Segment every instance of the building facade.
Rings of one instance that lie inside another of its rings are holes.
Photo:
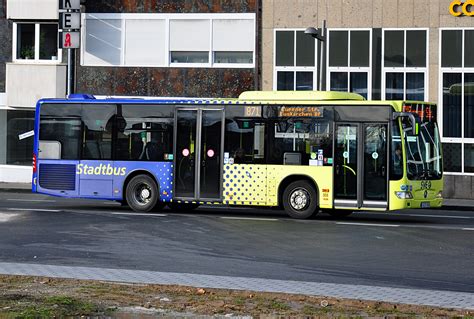
[[[369,99],[381,100],[390,99],[427,100],[438,103],[438,119],[444,150],[445,196],[451,198],[474,198],[474,7],[465,1],[437,0],[209,0],[167,0],[159,1],[137,0],[82,0],[82,43],[76,57],[76,91],[104,96],[113,95],[127,96],[234,97],[247,90],[317,90],[320,65],[325,65],[323,79],[328,90],[357,92]],[[64,97],[66,85],[66,54],[57,48],[58,0],[0,0],[0,39],[5,45],[0,48],[0,181],[28,181],[31,170],[31,139],[18,139],[18,135],[31,129],[35,102],[40,97]],[[309,26],[320,27],[323,21],[327,21],[326,60],[322,61],[317,42],[303,31]]]
[[[427,100],[438,103],[438,120],[442,137],[445,178],[444,196],[450,198],[474,198],[474,6],[468,1],[436,0],[300,0],[296,1],[276,0],[262,0],[262,89],[267,90],[292,89],[317,89],[319,57],[316,43],[303,32],[308,26],[319,27],[326,19],[328,31],[326,45],[327,52],[325,81],[329,90],[358,92],[369,99],[396,99]]]

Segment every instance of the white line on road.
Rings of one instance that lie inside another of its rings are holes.
[[[162,214],[146,213],[136,213],[130,212],[132,213],[117,212],[113,212],[110,214],[115,215],[120,215],[137,216],[141,216],[158,217],[164,217],[168,216],[166,214]]]
[[[363,223],[349,222],[336,222],[336,224],[341,225],[348,225],[365,226],[383,227],[400,227],[400,225],[384,224]]]
[[[280,219],[264,218],[258,218],[240,217],[220,217],[221,219],[238,220],[245,220],[262,221],[277,221]]]
[[[462,228],[462,230],[469,231],[474,231],[474,228]]]
[[[421,217],[428,217],[441,218],[445,218],[462,219],[474,219],[474,217],[470,216],[458,216],[440,215],[433,215],[415,214],[402,214],[397,216],[402,216]]]
[[[56,202],[55,200],[39,199],[7,199],[7,201],[25,202]]]
[[[61,212],[61,210],[44,209],[30,208],[7,208],[7,210],[16,211],[31,211],[48,212]]]

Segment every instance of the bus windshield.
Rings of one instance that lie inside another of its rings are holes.
[[[404,110],[407,112],[413,112],[419,115],[421,122],[418,135],[411,134],[411,125],[407,122],[403,121],[404,134],[406,146],[407,168],[407,177],[412,180],[426,180],[441,179],[442,175],[442,165],[441,144],[438,126],[436,122],[436,105],[431,105],[420,104],[416,105],[405,105]]]

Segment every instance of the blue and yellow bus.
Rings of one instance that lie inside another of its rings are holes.
[[[35,126],[33,192],[57,196],[114,200],[129,205],[133,210],[144,212],[161,209],[166,205],[174,209],[192,209],[201,204],[261,206],[281,207],[293,218],[308,218],[321,210],[335,216],[346,216],[356,210],[385,211],[412,208],[440,207],[442,203],[443,178],[441,145],[436,118],[436,105],[417,101],[367,101],[358,94],[335,92],[292,92],[273,91],[269,92],[243,92],[238,99],[193,100],[173,99],[125,99],[111,98],[99,99],[86,95],[74,95],[66,99],[43,99],[37,102]]]

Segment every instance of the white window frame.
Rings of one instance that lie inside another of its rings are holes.
[[[407,91],[406,86],[406,73],[424,73],[424,84],[425,88],[424,97],[423,101],[427,101],[429,98],[429,46],[430,31],[429,28],[382,28],[382,59],[381,63],[382,69],[381,87],[382,97],[381,95],[382,100],[386,100],[386,73],[403,73],[404,77],[403,100],[406,100]],[[407,67],[406,64],[407,31],[426,31],[426,67]],[[404,31],[404,67],[385,67],[385,31]]]
[[[474,73],[474,67],[464,67],[465,57],[465,30],[474,30],[474,27],[459,28],[459,27],[439,28],[439,66],[438,109],[438,117],[439,119],[438,124],[440,129],[441,141],[443,143],[461,144],[461,172],[443,172],[448,175],[465,175],[474,176],[474,173],[470,172],[465,172],[465,144],[474,144],[474,138],[464,138],[464,128],[465,122],[464,118],[465,114],[464,87],[464,73]],[[462,91],[461,106],[461,137],[444,137],[443,118],[443,75],[448,73],[457,74],[461,74]],[[461,45],[462,56],[461,67],[442,67],[442,31],[448,30],[462,31],[462,47]]]
[[[296,72],[313,72],[313,90],[316,90],[318,79],[318,58],[317,41],[318,40],[314,39],[315,43],[315,66],[296,66],[296,60],[297,56],[296,47],[296,31],[305,31],[305,28],[275,28],[273,32],[273,53],[273,90],[277,91],[278,81],[278,72],[293,72],[294,76],[293,81],[293,90],[296,91]],[[293,46],[294,53],[294,57],[293,66],[276,66],[276,33],[280,31],[293,31],[295,36],[294,37],[294,48]]]
[[[212,42],[213,38],[213,20],[219,20],[223,19],[234,20],[252,20],[253,24],[254,34],[256,34],[256,17],[255,13],[186,13],[164,14],[158,13],[154,14],[150,13],[139,14],[135,13],[83,13],[81,16],[81,57],[80,62],[81,66],[121,67],[165,67],[188,68],[236,68],[240,69],[247,68],[255,68],[256,45],[254,37],[254,46],[252,52],[253,58],[252,63],[214,63],[213,58]],[[165,32],[165,63],[153,65],[125,64],[126,47],[125,46],[126,24],[126,19],[139,20],[165,20],[166,31]],[[170,40],[170,20],[210,20],[210,30],[209,34],[210,40],[210,46],[207,51],[209,56],[208,63],[175,63],[171,62]],[[121,20],[121,41],[122,49],[120,65],[103,65],[99,63],[89,64],[84,63],[84,55],[86,35],[86,19],[110,19]]]
[[[58,64],[62,63],[62,49],[57,48],[57,60],[39,59],[40,51],[40,25],[51,24],[58,25],[58,22],[39,22],[31,21],[33,22],[25,21],[17,21],[13,22],[12,33],[13,31],[12,40],[12,61],[16,63],[29,64]],[[18,37],[17,38],[18,24],[35,24],[35,51],[33,59],[22,59],[17,57]]]
[[[347,73],[348,77],[348,85],[347,92],[351,92],[350,89],[350,73],[360,73],[367,72],[367,100],[372,100],[372,28],[330,28],[327,30],[326,61],[326,66],[327,70],[326,81],[328,90],[332,89],[331,88],[331,73],[335,72],[342,73]],[[350,66],[351,51],[350,47],[351,41],[351,31],[369,31],[369,67],[354,67]],[[337,67],[329,65],[329,56],[330,40],[329,33],[332,31],[348,31],[348,56],[347,67]]]

